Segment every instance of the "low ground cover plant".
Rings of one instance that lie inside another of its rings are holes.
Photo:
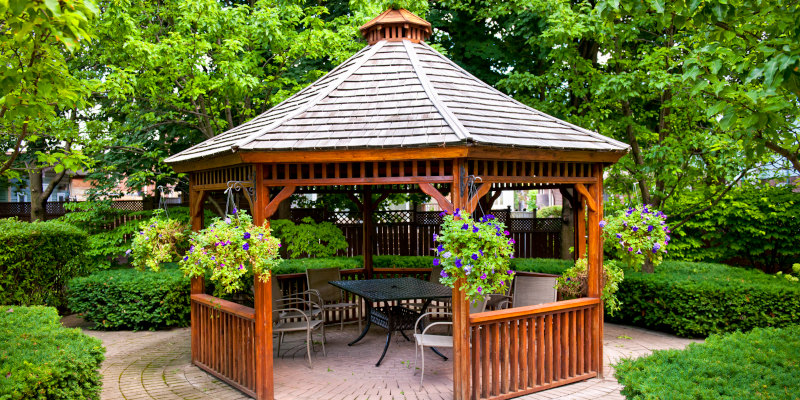
[[[30,223],[17,220],[13,219],[0,219],[0,304],[64,306],[66,302],[63,288],[68,280],[86,272],[81,262],[81,253],[87,242],[87,234],[74,226],[65,223],[54,221]]]
[[[147,270],[123,269],[100,271],[86,277],[75,278],[68,283],[69,306],[72,311],[79,313],[87,320],[95,323],[96,329],[131,329],[136,330],[188,326],[190,317],[190,280],[173,264],[167,264],[157,272]]]
[[[615,375],[624,387],[622,394],[632,400],[646,399],[705,400],[764,399],[780,399],[795,400],[800,399],[800,376],[796,373],[800,367],[800,325],[783,328],[759,328],[747,333],[738,332],[722,336],[713,334],[704,343],[692,344],[683,350],[656,350],[652,355],[635,359],[624,359],[615,365]]]
[[[625,278],[617,295],[624,306],[611,320],[618,322],[673,332],[681,336],[698,337],[740,330],[745,331],[758,327],[779,327],[800,323],[800,283],[791,281],[755,270],[719,264],[666,261],[652,275],[625,269]]]
[[[98,370],[103,359],[105,350],[100,340],[83,334],[79,329],[68,329],[61,325],[56,309],[49,307],[0,306],[0,388],[0,399],[11,400],[47,399],[52,400],[100,399],[101,377]]]

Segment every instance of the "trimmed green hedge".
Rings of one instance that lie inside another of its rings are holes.
[[[158,272],[131,269],[100,271],[89,276],[74,279],[69,282],[69,307],[74,311],[82,314],[86,320],[94,322],[98,329],[153,329],[177,326],[188,326],[190,318],[190,280],[173,264],[163,268]]]
[[[105,350],[100,340],[83,334],[79,329],[67,329],[61,325],[57,311],[50,307],[0,306],[0,388],[0,400],[12,400],[45,399],[49,400],[100,399],[101,377],[98,370],[103,359]]]
[[[80,261],[80,257],[87,242],[87,233],[69,224],[54,221],[30,223],[11,219],[1,219],[0,224],[0,304],[37,305],[45,305],[61,307],[65,304],[64,287],[68,280],[83,273]]]
[[[758,327],[779,327],[800,323],[800,284],[756,270],[718,264],[665,261],[652,275],[626,270],[624,280],[617,295],[622,303],[621,311],[610,320],[623,323],[670,331],[682,336],[694,337],[740,330],[745,331]]]
[[[342,269],[354,269],[363,267],[363,256],[353,257],[315,258],[284,260],[274,272],[278,274],[304,273],[306,269],[338,267]],[[548,273],[553,274],[560,274],[574,263],[570,260],[544,259],[511,259],[511,265],[512,269],[523,271]],[[373,268],[431,268],[434,258],[430,256],[373,256]]]
[[[688,400],[761,399],[800,399],[800,335],[800,325],[780,329],[770,328],[756,329],[748,333],[739,332],[723,336],[712,335],[703,343],[689,345],[686,350],[656,350],[652,355],[632,360],[624,359],[615,365],[615,375],[624,387],[621,393],[629,399],[641,400],[658,399]]]

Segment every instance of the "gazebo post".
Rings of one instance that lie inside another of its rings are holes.
[[[191,173],[189,177],[189,195],[190,217],[190,224],[192,231],[197,232],[203,228],[203,219],[204,209],[203,205],[207,192],[195,190],[196,184],[196,178],[195,173]],[[191,348],[191,358],[193,363],[198,357],[200,338],[200,333],[197,328],[198,324],[197,320],[199,317],[193,306],[190,311],[191,340],[190,344]],[[190,295],[199,294],[204,294],[204,278],[200,276],[191,278]]]
[[[600,222],[602,218],[602,165],[596,162],[592,167],[592,175],[596,179],[595,183],[590,185],[588,189],[588,197],[585,201],[589,204],[588,225],[588,297],[599,298],[602,290],[601,283],[603,255]],[[593,366],[598,371],[598,375],[602,376],[602,335],[603,309],[602,304],[597,308],[592,323],[593,340],[592,349]]]
[[[363,268],[367,279],[371,279],[373,276],[373,237],[374,231],[372,217],[374,206],[372,200],[372,188],[366,184],[362,192],[362,205],[361,209],[362,213],[362,237],[363,259]]]
[[[466,284],[466,280],[462,278],[455,283],[452,293],[453,333],[453,400],[469,400],[471,371],[470,364],[470,338],[469,315],[469,305],[462,287]],[[453,183],[451,187],[451,199],[454,207],[468,213],[469,202],[466,177],[463,161],[458,159],[453,161]]]
[[[273,351],[272,338],[272,286],[269,280],[265,282],[258,275],[254,277],[255,342],[255,367],[256,371],[255,380],[255,391],[259,400],[272,400],[274,395]],[[254,167],[256,171],[255,191],[256,195],[255,208],[253,212],[254,223],[258,225],[269,224],[267,208],[270,202],[268,189],[264,184],[263,165],[257,163]]]

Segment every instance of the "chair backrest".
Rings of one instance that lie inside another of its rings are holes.
[[[477,300],[473,302],[470,302],[470,307],[469,312],[470,314],[484,312],[486,308],[488,298],[486,297],[485,297],[481,300]]]
[[[514,278],[513,307],[519,307],[547,303],[553,302],[557,301],[556,278],[552,277],[517,276]]]
[[[442,273],[443,268],[440,266],[433,266],[432,269],[431,274],[429,278],[429,281],[433,283],[440,283],[441,271]]]
[[[325,303],[337,303],[342,301],[342,293],[341,289],[334,287],[327,282],[341,280],[341,274],[339,268],[324,268],[322,269],[307,269],[306,272],[308,288],[309,289],[317,290]]]

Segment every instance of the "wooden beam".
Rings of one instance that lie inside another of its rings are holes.
[[[604,162],[615,163],[628,152],[626,151],[595,151],[579,150],[575,151],[557,150],[536,149],[484,146],[472,146],[468,148],[466,157],[476,159],[499,160],[536,161],[582,162]]]
[[[264,215],[265,219],[269,219],[277,210],[281,202],[289,197],[294,193],[296,186],[292,185],[287,185],[273,198],[265,208]]]
[[[363,212],[364,208],[363,203],[355,194],[351,192],[347,192],[346,194],[349,199],[354,203],[360,212]]]
[[[580,183],[575,185],[575,189],[583,196],[588,206],[591,211],[597,211],[597,203],[594,197],[587,189],[583,184]]]
[[[176,172],[186,172],[206,170],[246,163],[241,158],[239,153],[228,153],[211,157],[175,163],[170,163],[170,164]]]
[[[374,230],[372,216],[375,206],[372,201],[372,187],[366,186],[362,193],[362,235],[363,261],[365,272],[367,279],[371,279],[373,275],[373,240]]]
[[[321,186],[344,185],[376,185],[399,184],[439,183],[450,183],[452,180],[452,176],[444,176],[412,177],[408,176],[406,177],[365,177],[357,178],[299,179],[291,179],[265,180],[264,184],[268,186],[283,186],[289,184],[300,186]]]
[[[275,279],[275,276],[265,277],[255,274],[254,279],[254,322],[255,379],[255,391],[258,399],[267,400],[274,400],[273,348],[272,335],[272,285],[268,279]],[[254,212],[254,223],[260,226],[269,225],[267,208],[271,205],[268,188],[262,184],[264,175],[264,165],[255,165],[256,173],[256,204]]]
[[[445,196],[429,183],[420,183],[419,186],[422,191],[433,198],[443,210],[449,213],[453,213],[455,209],[452,203],[445,198]]]
[[[591,184],[595,182],[595,178],[589,177],[556,177],[544,176],[540,177],[522,176],[491,176],[487,177],[482,177],[482,182],[487,183],[517,183],[521,184],[525,183],[534,184],[538,183],[545,184],[574,184],[578,183]]]

